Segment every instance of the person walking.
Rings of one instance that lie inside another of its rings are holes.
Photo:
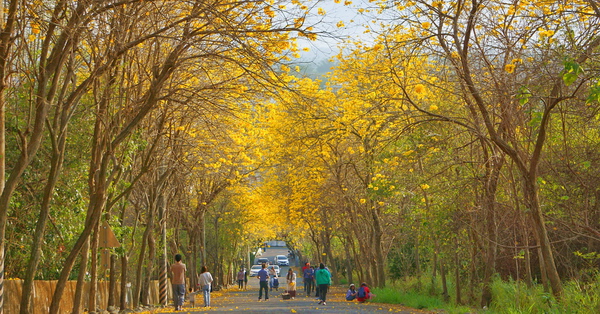
[[[175,263],[171,267],[172,277],[171,281],[172,285],[174,301],[175,311],[181,311],[186,291],[185,286],[186,271],[187,271],[185,264],[181,262],[182,258],[181,254],[175,254]]]
[[[296,274],[290,266],[286,277],[287,283],[287,291],[290,295],[291,299],[295,299],[296,291]]]
[[[330,272],[326,269],[323,263],[320,263],[319,269],[317,271],[315,275],[316,283],[318,287],[319,291],[319,295],[320,299],[319,304],[327,305],[326,304],[326,297],[328,290],[328,288],[331,283],[331,276]]]
[[[238,288],[241,290],[244,286],[245,271],[243,267],[239,269],[241,270],[237,273]]]
[[[304,288],[306,296],[309,297],[313,289],[314,283],[314,271],[312,267],[311,268],[310,263],[307,262],[303,268],[303,272]]]
[[[207,269],[207,266],[203,266],[201,269],[201,273],[198,277],[198,282],[202,290],[204,299],[204,307],[210,307],[210,299],[211,285],[213,281],[213,277]]]
[[[267,266],[264,262],[262,265],[261,271],[260,269],[257,274],[257,278],[259,279],[259,294],[258,301],[260,302],[262,298],[262,293],[264,288],[265,297],[265,301],[268,301],[269,297],[268,296],[269,289],[268,285],[269,275],[267,269],[266,271]]]
[[[315,292],[315,300],[320,300],[319,292],[319,288],[317,284],[316,283],[315,277],[313,275],[313,284]],[[318,271],[318,266],[313,266],[313,271],[316,276],[317,269]]]
[[[244,290],[248,289],[247,288],[248,276],[248,270],[247,272],[246,268],[244,268]]]

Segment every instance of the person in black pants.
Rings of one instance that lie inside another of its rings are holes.
[[[318,287],[320,302],[319,300],[319,304],[326,305],[326,298],[329,286],[331,283],[331,274],[328,269],[326,269],[323,263],[320,263],[319,269],[317,271],[315,275],[316,279],[316,283]]]
[[[268,293],[269,289],[268,285],[269,275],[267,269],[266,271],[267,266],[264,262],[262,265],[262,269],[258,271],[258,273],[257,277],[259,280],[259,294],[258,301],[260,302],[262,298],[262,292],[264,288],[265,296],[265,301],[269,300]]]

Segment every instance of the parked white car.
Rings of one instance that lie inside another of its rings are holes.
[[[249,276],[252,277],[256,277],[258,275],[258,271],[263,268],[262,267],[261,265],[253,265],[250,270]]]

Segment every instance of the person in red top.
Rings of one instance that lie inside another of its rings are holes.
[[[370,291],[370,290],[366,283],[362,282],[364,283],[361,283],[361,287],[358,289],[357,294],[356,300],[361,303],[362,303],[368,300],[371,300],[374,296]]]
[[[185,281],[186,265],[181,262],[182,258],[180,254],[175,254],[175,263],[171,267],[171,271],[173,276],[171,280],[172,284],[174,299],[175,310],[178,311],[182,310],[182,306],[184,301],[185,293]]]

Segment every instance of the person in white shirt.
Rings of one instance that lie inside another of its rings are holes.
[[[295,298],[296,290],[296,280],[297,276],[295,272],[292,271],[294,270],[290,267],[288,271],[288,273],[286,277],[287,281],[287,285],[288,285],[287,289],[289,294],[290,294],[291,299],[293,299]]]
[[[198,277],[198,282],[203,292],[204,300],[204,306],[206,307],[210,307],[210,297],[211,285],[213,281],[213,279],[212,275],[208,271],[206,266],[203,266],[201,270],[202,271],[200,275]]]

